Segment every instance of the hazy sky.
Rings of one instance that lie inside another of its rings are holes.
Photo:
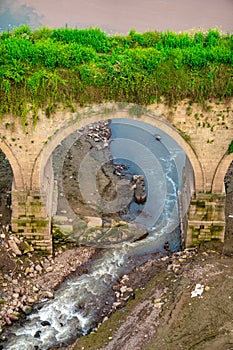
[[[0,0],[0,28],[4,30],[20,24],[28,24],[33,28],[41,26],[58,27],[63,27],[67,24],[70,27],[99,27],[110,33],[126,33],[133,28],[138,31],[155,30],[168,30],[179,31],[193,29],[205,29],[218,27],[220,30],[233,32],[233,0]]]

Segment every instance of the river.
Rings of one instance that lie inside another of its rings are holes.
[[[182,187],[182,170],[185,163],[186,156],[174,140],[157,128],[142,122],[122,118],[111,121],[110,126],[112,135],[110,149],[114,161],[128,164],[130,169],[134,174],[136,169],[139,174],[143,174],[146,180],[147,200],[139,212],[132,208],[133,218],[130,219],[147,227],[148,236],[143,240],[132,243],[126,242],[113,246],[108,249],[103,249],[102,253],[93,263],[87,274],[71,277],[65,281],[56,293],[53,300],[44,301],[37,306],[34,311],[21,326],[17,325],[9,329],[11,334],[5,348],[13,350],[23,349],[27,350],[32,349],[46,350],[53,346],[65,346],[76,337],[89,333],[98,323],[102,311],[106,306],[106,299],[110,308],[115,299],[112,290],[112,286],[120,276],[131,271],[134,267],[148,259],[153,253],[164,252],[164,243],[169,242],[170,250],[175,251],[180,250],[180,236],[177,197],[177,191]],[[155,139],[159,134],[160,140]]]

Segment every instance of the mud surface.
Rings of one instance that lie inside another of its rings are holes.
[[[69,206],[76,218],[73,221],[73,233],[69,236],[78,243],[103,247],[120,242],[137,240],[146,234],[146,228],[140,224],[130,222],[134,215],[130,211],[130,203],[144,196],[143,202],[146,201],[145,185],[139,188],[138,184],[133,182],[134,174],[125,174],[126,166],[122,164],[114,164],[109,148],[111,132],[107,121],[92,124],[82,131],[81,137],[73,143],[65,157],[62,173],[62,185],[59,189],[63,196],[58,202],[58,212],[65,212],[68,217]],[[59,161],[59,157],[54,156],[54,162]],[[63,200],[65,196],[67,203]]]
[[[233,277],[232,273],[233,259],[212,250],[183,252],[161,260],[149,261],[144,265],[136,269],[129,277],[127,284],[135,289],[135,299],[120,307],[118,311],[102,324],[97,332],[78,340],[74,346],[68,349],[84,350],[159,350],[163,349],[168,350],[180,349],[185,350],[191,349],[200,350],[228,350],[233,349]],[[201,295],[192,297],[192,293],[199,283],[203,289]]]

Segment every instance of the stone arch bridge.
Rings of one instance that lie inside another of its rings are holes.
[[[51,155],[59,143],[76,130],[97,121],[116,118],[130,118],[145,122],[155,126],[163,131],[173,138],[185,152],[192,166],[194,178],[189,209],[184,222],[186,234],[185,238],[186,246],[190,246],[201,241],[216,240],[224,241],[225,217],[225,194],[224,177],[230,164],[233,160],[233,154],[228,154],[227,151],[233,137],[233,106],[229,104],[209,104],[204,111],[200,105],[190,105],[187,101],[179,104],[171,109],[163,104],[153,105],[146,108],[140,106],[109,103],[101,105],[94,105],[87,108],[77,107],[75,112],[66,111],[62,106],[49,118],[41,110],[36,125],[33,125],[32,116],[28,114],[26,125],[22,126],[20,118],[13,116],[5,116],[1,119],[0,128],[0,148],[8,159],[13,170],[12,201],[12,229],[15,234],[25,236],[38,249],[52,251],[51,225],[52,213],[52,195],[54,183],[52,173],[45,189],[44,181],[46,165],[49,161]],[[181,203],[188,199],[182,193]]]

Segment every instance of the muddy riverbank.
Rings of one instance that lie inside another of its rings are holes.
[[[228,350],[233,347],[233,279],[232,275],[233,259],[211,249],[200,250],[187,251],[176,253],[169,257],[165,257],[159,260],[151,260],[126,277],[120,283],[134,290],[132,299],[125,305],[124,299],[116,312],[99,327],[98,331],[80,339],[69,349],[80,350],[116,350],[120,348],[124,350],[159,350],[163,349],[168,350],[182,349],[209,350],[217,349]],[[196,296],[195,291],[200,292]]]
[[[85,269],[83,266],[92,259],[98,250],[91,248],[73,246],[65,250],[61,249],[55,252],[53,256],[43,257],[32,251],[25,253],[21,249],[21,255],[15,254],[11,247],[13,240],[6,234],[5,239],[1,241],[0,246],[0,335],[4,328],[11,325],[19,320],[24,319],[26,315],[31,313],[34,305],[44,299],[52,299],[54,296],[54,292],[68,276],[75,272],[82,274]]]

